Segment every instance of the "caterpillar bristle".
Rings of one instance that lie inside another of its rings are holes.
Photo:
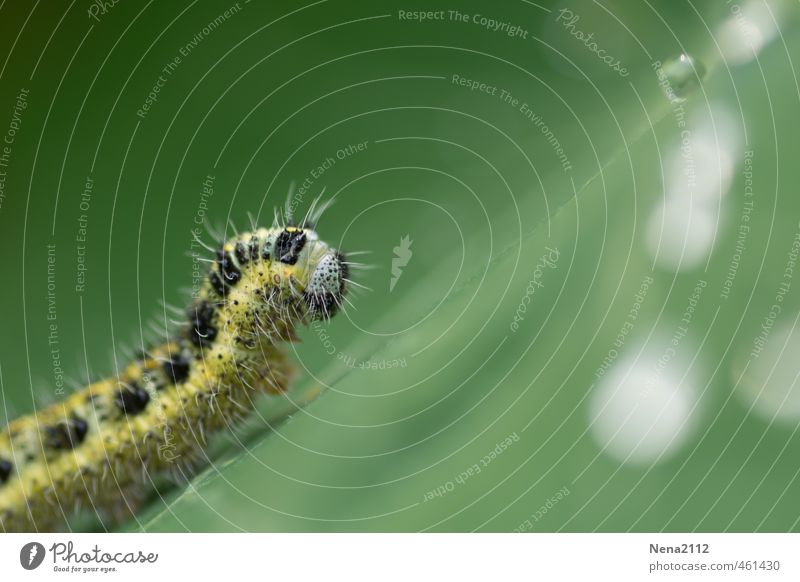
[[[222,246],[225,240],[225,229],[218,223],[214,224],[209,220],[203,220],[203,225],[206,235],[211,238],[212,243],[210,251],[211,249],[212,254]]]
[[[216,252],[216,248],[206,243],[204,239],[198,234],[194,230],[192,233],[193,241],[200,245],[203,248],[212,255]],[[203,227],[205,227],[205,222]]]
[[[232,218],[229,217],[226,224],[230,227],[230,230],[233,234],[233,238],[240,239],[240,234]],[[226,241],[229,237],[227,228],[226,226],[225,239]]]
[[[283,214],[284,226],[295,226],[293,218],[293,214],[292,203],[296,186],[295,182],[291,181],[288,188],[287,192],[287,196],[284,205]]]
[[[246,216],[247,214],[248,222],[249,220],[250,231],[256,231],[258,227],[257,218],[253,215],[251,211],[247,211]]]

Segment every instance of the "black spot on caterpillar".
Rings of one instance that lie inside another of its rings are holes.
[[[241,279],[241,272],[233,260],[229,252],[219,251],[218,255],[219,271],[224,284],[230,285],[234,285]]]
[[[278,235],[275,245],[275,254],[280,262],[290,265],[296,264],[300,252],[304,246],[306,241],[306,235],[301,229],[286,229]]]
[[[103,516],[128,517],[156,474],[184,475],[197,467],[208,433],[231,426],[253,407],[253,391],[278,394],[286,390],[291,370],[280,344],[295,337],[295,327],[313,320],[331,318],[341,306],[348,286],[346,257],[323,242],[312,229],[274,226],[234,237],[221,246],[197,299],[188,307],[184,326],[174,341],[150,347],[118,373],[84,388],[63,401],[11,422],[0,434],[0,531],[52,531],[64,528],[68,515],[81,508],[99,512]]]
[[[206,300],[202,300],[188,309],[187,315],[190,317],[190,323],[189,339],[195,346],[200,347],[211,344],[216,339],[217,333],[217,329],[214,324],[215,316],[215,306]],[[212,273],[212,277],[217,273]],[[224,293],[219,294],[224,297]]]
[[[249,251],[245,245],[245,244],[241,242],[237,242],[235,246],[235,252],[237,260],[240,265],[244,265],[248,263],[250,259]]]
[[[86,436],[88,429],[88,425],[85,420],[73,414],[70,418],[60,421],[53,425],[45,427],[46,439],[46,446],[54,450],[71,449],[81,444]]]
[[[149,393],[135,383],[131,386],[123,386],[117,393],[115,397],[115,403],[122,412],[128,415],[135,415],[144,411],[150,401]]]
[[[191,354],[179,354],[172,357],[163,363],[163,371],[168,381],[173,384],[183,383],[188,376],[190,370],[191,358]],[[161,390],[166,386],[162,384],[157,387]]]
[[[12,466],[11,462],[5,459],[0,459],[0,482],[5,483],[8,479],[10,475],[12,470]]]

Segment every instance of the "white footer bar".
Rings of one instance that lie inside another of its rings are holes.
[[[302,580],[391,581],[416,582],[420,580],[612,580],[616,581],[719,580],[800,580],[800,534],[195,534],[0,534],[0,580],[98,579],[119,581],[166,580],[214,580],[218,582],[246,580]]]

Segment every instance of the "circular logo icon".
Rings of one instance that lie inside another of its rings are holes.
[[[40,566],[45,557],[45,549],[43,545],[37,542],[30,542],[23,546],[20,552],[20,562],[23,568],[27,570],[33,570]]]

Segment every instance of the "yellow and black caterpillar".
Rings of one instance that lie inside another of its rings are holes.
[[[279,393],[286,389],[291,369],[279,343],[294,339],[296,326],[312,320],[330,318],[341,307],[349,281],[349,264],[340,252],[327,246],[305,222],[299,226],[275,225],[236,236],[221,246],[197,298],[186,311],[187,320],[174,340],[152,348],[114,376],[88,386],[60,402],[11,422],[0,435],[0,528],[4,531],[51,531],[63,528],[69,515],[83,508],[114,520],[129,516],[152,483],[153,475],[181,472],[196,465],[208,433],[234,424],[253,408],[254,392]]]

